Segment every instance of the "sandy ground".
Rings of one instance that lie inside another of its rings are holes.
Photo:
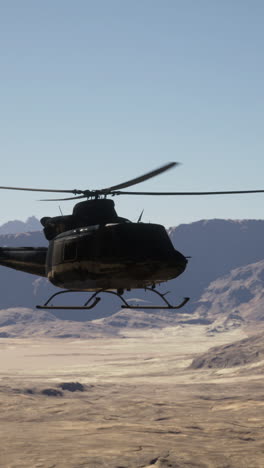
[[[238,330],[208,338],[205,333],[205,326],[187,326],[151,331],[126,331],[126,338],[105,338],[90,340],[44,340],[0,339],[0,438],[1,442],[0,466],[7,468],[47,468],[90,467],[121,468],[140,467],[149,468],[175,467],[264,468],[264,403],[263,378],[261,374],[247,376],[246,372],[240,373],[239,368],[216,370],[191,370],[187,368],[195,355],[214,346],[247,337],[242,331]],[[59,390],[59,385],[64,382],[79,382],[85,386],[85,392],[73,392],[63,390],[57,397],[41,394],[44,389]]]

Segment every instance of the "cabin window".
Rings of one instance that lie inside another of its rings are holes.
[[[63,243],[58,241],[56,241],[53,243],[52,256],[52,262],[55,266],[56,265],[60,264],[63,260]]]
[[[72,261],[76,259],[77,255],[77,246],[76,242],[66,242],[64,246],[64,261]]]

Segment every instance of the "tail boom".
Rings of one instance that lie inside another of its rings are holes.
[[[7,247],[0,247],[0,265],[32,274],[40,276],[46,277],[46,265],[47,247],[21,247],[17,248]]]

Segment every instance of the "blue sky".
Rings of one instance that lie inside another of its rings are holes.
[[[48,0],[44,2],[33,0],[0,0],[0,113],[1,185],[70,189],[102,188],[134,177],[171,161],[180,161],[182,166],[138,186],[134,190],[176,191],[264,189],[263,173],[264,71],[264,2],[260,0],[110,0]],[[136,220],[144,207],[144,221],[158,222],[168,226],[209,218],[262,219],[264,195],[253,195],[191,198],[175,197],[115,197],[116,207],[120,215]],[[11,219],[25,219],[29,216],[59,215],[59,204],[64,214],[71,212],[74,202],[37,202],[42,194],[0,191],[0,224]]]

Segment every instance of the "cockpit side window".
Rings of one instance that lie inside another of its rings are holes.
[[[67,241],[69,242],[65,242],[64,249],[64,253],[63,258],[64,256],[64,261],[73,261],[76,259],[77,255],[77,243],[74,241]]]

